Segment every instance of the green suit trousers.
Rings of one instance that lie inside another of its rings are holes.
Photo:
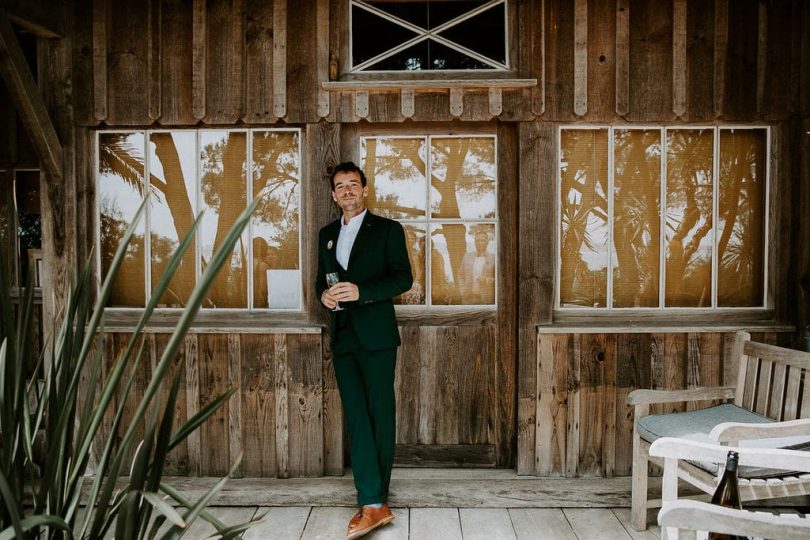
[[[387,502],[395,446],[395,405],[394,384],[396,357],[396,347],[370,351],[363,349],[352,326],[349,322],[345,327],[337,329],[333,356],[333,363],[349,434],[352,467],[359,505]]]

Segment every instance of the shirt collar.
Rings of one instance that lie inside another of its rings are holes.
[[[350,219],[348,224],[345,224],[342,216],[340,220],[341,229],[348,229],[346,228],[354,229],[358,228],[362,222],[367,212],[367,209],[364,209],[361,213],[357,215]]]

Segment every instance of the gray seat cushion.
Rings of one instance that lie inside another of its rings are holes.
[[[638,427],[641,438],[651,443],[661,437],[677,437],[700,442],[715,443],[708,435],[716,425],[726,422],[757,423],[770,423],[775,421],[732,404],[722,404],[714,407],[688,412],[650,415],[639,420]],[[810,436],[800,436],[740,441],[739,447],[782,448],[810,450]],[[740,467],[739,476],[745,478],[766,478],[798,474],[775,469]],[[706,462],[691,462],[714,475],[718,469],[718,464]]]

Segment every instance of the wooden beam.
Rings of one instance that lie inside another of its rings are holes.
[[[575,7],[574,38],[574,111],[576,115],[581,116],[587,113],[587,83],[588,61],[587,53],[588,39],[588,6],[586,0],[575,0]]]
[[[625,116],[629,110],[629,0],[617,0],[616,25],[616,112],[619,116]]]
[[[9,19],[23,28],[43,38],[62,38],[65,34],[65,22],[60,9],[52,9],[48,2],[39,2],[27,0],[6,0],[4,4]]]
[[[5,82],[8,92],[33,143],[43,168],[54,182],[60,182],[62,178],[63,150],[35,80],[29,69],[10,22],[6,16],[0,15],[0,72]]]

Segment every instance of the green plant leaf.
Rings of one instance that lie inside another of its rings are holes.
[[[68,524],[61,518],[54,515],[41,514],[30,516],[24,519],[20,523],[20,528],[22,532],[17,532],[14,527],[8,527],[0,533],[0,540],[9,540],[23,538],[23,532],[42,527],[54,527],[65,531],[69,533],[69,537],[72,537],[71,530]]]
[[[208,418],[228,401],[238,389],[238,387],[233,387],[208,404],[190,419],[182,425],[174,435],[169,445],[169,451],[179,444],[202,424]]]
[[[164,499],[157,493],[148,491],[144,491],[142,494],[145,499],[169,521],[175,525],[185,529],[186,523],[178,512]]]
[[[12,491],[5,476],[1,470],[0,473],[0,494],[2,494],[5,507],[12,522],[11,531],[15,534],[17,538],[23,538],[23,527],[21,521],[18,506],[17,508],[18,499]],[[5,347],[5,341],[2,346]],[[7,528],[4,533],[9,530]],[[5,351],[1,351],[0,354],[1,354]],[[12,539],[14,536],[10,536]]]

